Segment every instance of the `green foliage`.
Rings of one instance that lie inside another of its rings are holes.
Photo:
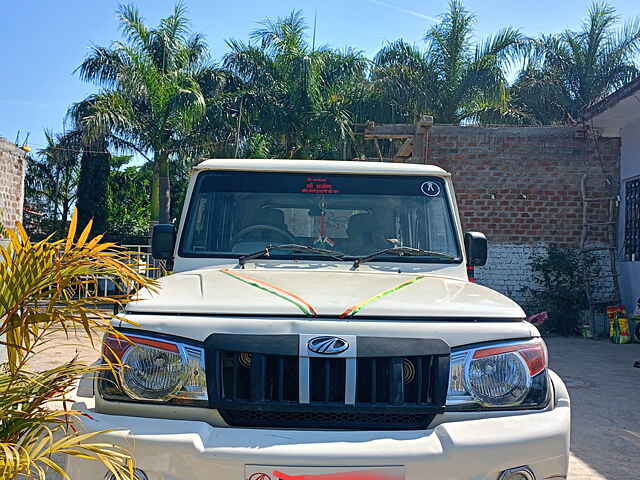
[[[244,139],[245,140],[241,150],[242,158],[270,158],[273,146],[271,144],[270,139],[266,134],[256,133]]]
[[[367,60],[361,53],[352,50],[338,51],[324,47],[317,50],[307,42],[305,21],[300,12],[294,11],[288,17],[264,21],[260,28],[251,33],[251,37],[257,44],[233,40],[228,41],[230,52],[224,56],[224,66],[235,76],[239,90],[236,94],[238,118],[236,130],[237,149],[241,151],[240,138],[246,139],[245,151],[253,152],[260,142],[257,152],[261,156],[267,154],[287,158],[339,158],[339,146],[351,136],[352,113],[363,94],[367,81]],[[268,142],[264,135],[271,138]]]
[[[153,218],[167,223],[170,215],[170,198],[169,163],[181,152],[190,151],[193,156],[198,153],[203,138],[200,134],[205,126],[208,133],[215,132],[221,120],[208,107],[206,95],[216,96],[224,89],[225,75],[209,63],[207,49],[201,35],[191,33],[184,6],[178,4],[171,15],[161,20],[157,28],[149,28],[136,8],[132,6],[121,6],[118,11],[124,42],[114,42],[110,48],[95,47],[78,69],[81,78],[102,87],[102,91],[73,106],[70,112],[80,130],[89,138],[107,137],[113,146],[135,151],[154,164],[155,179],[152,195]],[[208,141],[215,142],[215,135]]]
[[[25,180],[25,225],[30,234],[37,238],[41,238],[52,233],[58,236],[63,235],[67,228],[67,223],[76,200],[80,169],[77,147],[70,137],[45,131],[48,145],[33,156],[28,156]]]
[[[412,122],[422,114],[432,114],[437,122],[457,124],[463,121],[480,121],[487,115],[510,116],[505,68],[513,64],[526,41],[517,29],[505,28],[477,45],[472,44],[474,16],[468,12],[459,0],[452,0],[449,5],[449,12],[443,16],[441,21],[429,29],[424,38],[428,47],[423,51],[401,40],[392,43],[382,49],[375,57],[372,75],[373,84],[380,101],[393,109],[386,114],[406,122]]]
[[[631,19],[620,28],[616,29],[619,19],[614,8],[606,3],[594,1],[580,30],[576,31],[567,30],[557,35],[543,35],[529,42],[525,66],[514,85],[512,91],[514,105],[539,123],[546,124],[562,122],[568,119],[577,119],[584,109],[640,75],[635,61],[640,49],[640,18]]]
[[[588,280],[596,277],[599,272],[599,268],[592,254],[585,254],[576,249],[553,247],[548,247],[544,255],[532,257],[532,266],[536,288],[528,288],[529,293],[533,296],[537,309],[549,312],[551,328],[565,336],[575,333],[580,312],[589,308],[587,286]]]
[[[105,233],[107,229],[107,193],[109,177],[111,157],[107,149],[106,139],[102,138],[91,143],[84,148],[81,154],[79,181],[77,191],[78,222],[83,227],[93,218],[94,233]]]
[[[170,167],[171,189],[172,202],[171,209],[171,222],[175,219],[179,219],[182,212],[183,205],[191,175],[191,169],[193,165],[193,160],[187,159],[182,159],[182,161],[173,162]]]
[[[152,169],[146,166],[138,167],[133,166],[125,167],[131,157],[115,157],[114,167],[109,177],[107,199],[107,220],[109,233],[130,236],[147,236],[149,232],[151,217],[150,201],[151,197]]]
[[[118,335],[111,322],[119,318],[107,310],[95,309],[97,305],[119,305],[132,299],[131,295],[100,297],[94,294],[77,296],[79,289],[95,293],[98,276],[110,276],[117,284],[132,287],[155,286],[127,263],[124,252],[113,250],[113,244],[102,242],[101,235],[90,239],[91,221],[82,232],[76,232],[77,214],[71,216],[68,233],[62,240],[33,242],[19,223],[15,231],[8,231],[12,243],[7,247],[0,247],[0,335],[7,350],[8,361],[0,365],[0,478],[8,480],[19,479],[45,480],[46,471],[50,469],[69,480],[69,474],[51,458],[55,455],[70,456],[89,461],[101,462],[118,480],[133,479],[133,459],[127,451],[115,445],[97,441],[101,432],[78,433],[80,420],[86,414],[68,408],[70,394],[82,375],[93,375],[108,367],[84,365],[76,359],[42,371],[34,371],[29,367],[30,359],[48,349],[55,335],[64,332],[68,335],[76,331],[84,332],[92,343],[105,334]]]

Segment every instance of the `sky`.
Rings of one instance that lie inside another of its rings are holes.
[[[97,91],[97,87],[82,82],[74,71],[87,55],[91,45],[107,46],[120,37],[116,11],[120,0],[0,0],[0,135],[14,142],[19,131],[22,140],[29,133],[29,144],[35,151],[45,146],[44,129],[61,133],[65,127],[65,114],[70,105]],[[258,27],[263,19],[285,16],[293,9],[301,9],[312,27],[314,15],[317,15],[316,44],[340,48],[349,46],[362,51],[370,58],[384,45],[399,38],[420,46],[425,32],[447,8],[447,0],[296,0],[260,1],[184,0],[194,31],[205,35],[214,59],[220,59],[225,52],[225,40],[232,38],[247,40],[250,32]],[[480,40],[506,26],[518,28],[527,36],[579,28],[591,2],[587,0],[466,0],[465,7],[476,15],[474,36]],[[135,0],[135,4],[149,25],[156,25],[159,19],[169,15],[176,0]],[[636,0],[610,0],[623,21],[640,15],[640,2]]]

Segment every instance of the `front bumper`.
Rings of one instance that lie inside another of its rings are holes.
[[[91,413],[92,419],[85,420],[85,427],[92,432],[106,429],[119,430],[105,435],[102,440],[122,445],[133,453],[139,466],[151,480],[191,480],[195,479],[244,480],[246,465],[353,467],[404,466],[405,480],[496,480],[503,470],[524,465],[531,467],[537,480],[566,477],[568,466],[570,419],[569,398],[563,382],[551,372],[555,393],[553,409],[516,415],[477,419],[446,421],[429,430],[385,432],[311,431],[217,428],[203,422],[120,416]],[[91,462],[69,458],[67,468],[72,479],[104,479],[105,469]]]

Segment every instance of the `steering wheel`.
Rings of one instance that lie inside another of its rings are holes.
[[[295,237],[285,230],[271,225],[261,224],[257,224],[246,227],[237,232],[233,240],[233,243],[237,243],[241,238],[254,231],[259,230],[265,230],[269,231],[274,232],[286,238],[287,242],[292,243],[296,243]]]

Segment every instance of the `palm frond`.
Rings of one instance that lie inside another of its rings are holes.
[[[139,48],[147,48],[152,34],[144,23],[144,20],[139,11],[133,4],[128,4],[126,5],[120,5],[117,12],[119,17],[121,30],[129,42]]]
[[[261,23],[259,28],[253,31],[249,37],[260,42],[261,48],[271,51],[275,54],[279,53],[297,51],[305,51],[307,47],[304,37],[305,32],[307,28],[305,20],[300,10],[293,10],[288,16],[279,18],[275,20],[267,19]]]
[[[587,17],[578,31],[567,30],[557,35],[545,35],[530,42],[524,74],[519,77],[514,87],[517,92],[516,97],[523,107],[536,112],[540,119],[560,123],[568,114],[577,119],[584,109],[632,79],[639,73],[634,59],[640,48],[640,19],[629,20],[620,30],[615,30],[618,17],[614,8],[607,3],[594,2],[589,10]],[[552,95],[544,101],[539,95]]]
[[[187,10],[186,6],[182,0],[179,0],[175,5],[172,15],[161,20],[159,31],[166,33],[168,37],[176,40],[180,40],[184,42],[189,31],[189,20],[186,16]]]
[[[484,57],[495,57],[498,63],[502,66],[511,66],[521,58],[526,48],[526,40],[519,30],[509,27],[499,30],[495,35],[489,37],[476,48],[474,61],[478,61]]]
[[[47,350],[53,335],[63,332],[68,335],[78,331],[84,332],[92,343],[106,333],[120,335],[111,325],[112,320],[120,318],[106,310],[96,309],[98,305],[121,304],[132,300],[132,289],[143,287],[154,289],[156,285],[138,272],[139,266],[125,263],[125,254],[112,244],[103,242],[101,236],[90,238],[91,221],[81,232],[77,231],[77,212],[73,213],[66,238],[56,241],[31,242],[21,224],[9,231],[10,243],[8,247],[0,246],[0,337],[7,349],[8,362],[0,367],[0,478],[9,479],[28,477],[44,480],[49,469],[69,479],[69,475],[52,458],[55,454],[100,462],[119,479],[133,479],[133,459],[129,453],[117,446],[96,441],[103,432],[78,433],[76,427],[85,413],[55,406],[66,403],[80,375],[93,375],[109,366],[85,366],[75,359],[44,371],[34,372],[29,369],[30,358]],[[125,292],[121,295],[102,297],[95,294],[79,295],[81,290],[96,291],[98,277],[109,276]]]
[[[121,51],[100,47],[93,46],[90,54],[74,72],[77,72],[82,80],[86,81],[95,82],[101,85],[109,87],[114,86],[117,82],[118,78],[126,68],[127,63],[127,59],[121,55]]]

